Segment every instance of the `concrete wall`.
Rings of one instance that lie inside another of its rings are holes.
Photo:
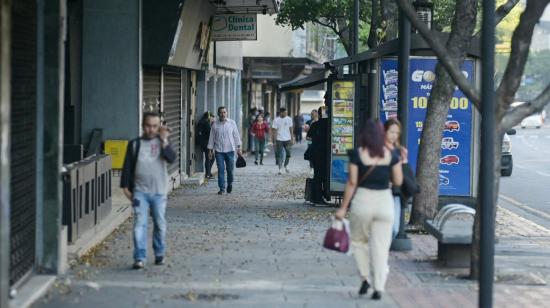
[[[258,25],[258,40],[254,41],[243,41],[243,57],[292,57],[293,47],[293,34],[290,27],[283,27],[275,25],[275,16],[263,15],[257,15]]]
[[[208,1],[202,0],[186,0],[183,7],[180,22],[182,23],[180,34],[173,39],[177,41],[173,56],[167,64],[199,70],[201,69],[200,63],[201,51],[198,46],[200,35],[198,35],[200,23],[202,22],[208,25],[211,16],[215,13],[215,9]]]
[[[85,0],[83,12],[83,35],[82,118],[82,140],[86,146],[93,128],[103,128],[103,139],[128,139],[136,137],[139,133],[140,91],[140,84],[139,80],[141,63],[140,52],[140,0]]]
[[[243,41],[221,41],[219,42],[211,42],[211,45],[214,49],[215,58],[214,56],[216,66],[235,70],[243,70]]]

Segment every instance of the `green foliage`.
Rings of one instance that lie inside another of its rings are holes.
[[[510,43],[513,32],[519,23],[520,18],[521,14],[525,8],[524,4],[520,2],[513,8],[510,12],[497,26],[496,31],[497,43],[503,43],[508,44]],[[507,0],[498,0],[496,4],[498,8],[498,6],[504,4]]]
[[[336,20],[341,19],[347,21],[349,25],[352,16],[353,0],[285,0],[281,9],[277,16],[277,24],[291,26],[293,30],[303,27],[307,22],[321,22],[336,26]],[[362,0],[361,5],[360,20],[365,21],[370,20],[370,1]]]
[[[304,27],[306,23],[314,23],[326,26],[333,30],[339,38],[340,42],[349,47],[349,33],[347,32],[351,26],[353,10],[353,0],[285,0],[281,9],[277,16],[276,23],[285,26],[290,26],[293,30]],[[359,49],[362,50],[366,49],[366,43],[368,35],[371,12],[370,11],[371,5],[370,1],[361,0],[360,7],[360,45]]]
[[[550,83],[550,74],[548,74],[548,67],[550,67],[550,49],[537,52],[533,51],[530,52],[523,76],[521,85],[515,97],[519,100],[525,101],[533,99]],[[509,59],[509,54],[495,54],[495,81],[498,85],[501,80]]]
[[[434,15],[433,20],[434,28],[439,31],[450,32],[455,8],[455,1],[447,0],[437,0],[433,1],[434,5]]]

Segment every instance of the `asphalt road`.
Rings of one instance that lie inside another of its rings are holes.
[[[522,129],[517,127],[517,135],[511,136],[512,146],[512,152],[514,163],[514,169],[511,177],[501,177],[500,195],[499,202],[500,205],[515,212],[520,215],[548,228],[550,225],[550,125],[547,125],[540,129],[530,128]]]

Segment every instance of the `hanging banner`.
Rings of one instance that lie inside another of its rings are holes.
[[[471,102],[457,87],[450,102],[450,108],[445,126],[441,147],[441,155],[439,175],[440,194],[447,196],[471,196],[472,190],[472,144],[473,108]],[[408,129],[407,145],[409,152],[409,162],[413,169],[416,170],[419,146],[429,98],[435,77],[435,68],[438,60],[433,57],[411,57],[410,62],[409,96],[408,105],[408,123],[403,123]],[[381,120],[385,121],[390,118],[397,116],[397,58],[387,58],[382,61],[381,74],[380,100]],[[466,59],[462,67],[463,74],[473,83],[474,71],[474,64],[473,60]]]
[[[348,164],[349,160],[347,151],[353,149],[354,131],[355,82],[349,81],[334,81],[332,85],[332,104],[331,108],[332,112],[331,123],[331,161],[330,184],[330,192],[343,193],[348,174]]]
[[[214,41],[234,41],[257,40],[257,14],[225,14],[223,15],[217,15],[213,17],[211,39]]]

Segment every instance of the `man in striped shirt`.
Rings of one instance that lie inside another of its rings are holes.
[[[227,117],[227,110],[223,106],[218,108],[218,115],[219,119],[212,126],[207,148],[210,150],[209,157],[211,160],[215,156],[218,170],[218,182],[219,190],[218,194],[221,195],[226,191],[225,180],[225,171],[227,171],[227,193],[232,193],[233,173],[235,162],[235,150],[239,156],[241,153],[241,140],[236,123]]]

